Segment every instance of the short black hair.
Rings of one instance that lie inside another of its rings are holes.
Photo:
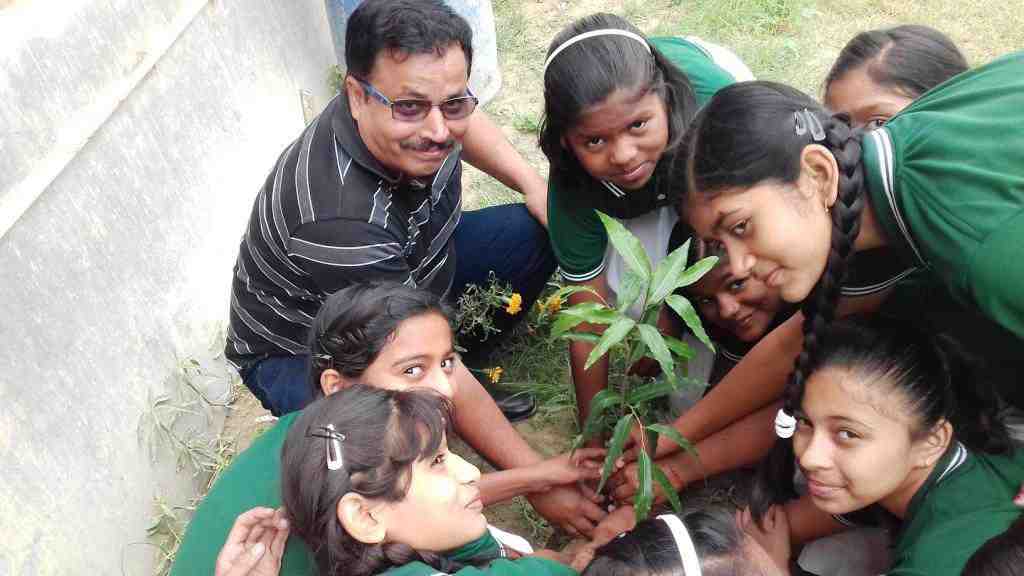
[[[366,0],[348,18],[345,41],[345,59],[348,73],[358,78],[368,78],[372,71],[377,55],[384,50],[407,54],[420,54],[435,53],[439,56],[453,44],[458,44],[464,53],[467,64],[467,78],[472,62],[472,32],[468,23],[441,0]]]

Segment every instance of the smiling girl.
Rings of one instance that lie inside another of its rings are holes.
[[[483,501],[479,487],[480,470],[448,450],[446,428],[452,418],[450,402],[430,391],[396,391],[358,384],[319,400],[303,411],[288,434],[281,453],[283,499],[292,531],[312,550],[320,575],[366,576],[374,574],[412,575],[456,572],[465,567],[475,567],[474,574],[575,574],[569,567],[539,556],[508,560],[509,551],[492,534],[483,515]]]
[[[666,174],[684,133],[697,108],[719,89],[738,80],[753,79],[748,69],[729,50],[692,38],[646,38],[638,29],[620,17],[609,14],[594,14],[571,23],[552,40],[544,70],[545,108],[539,143],[550,163],[548,210],[550,239],[566,282],[591,286],[598,294],[580,293],[570,297],[571,305],[587,300],[613,301],[626,280],[626,267],[609,244],[598,210],[620,221],[640,239],[655,266],[665,256],[669,236],[678,216],[674,208],[681,184]],[[570,343],[570,362],[581,416],[587,413],[591,397],[607,386],[607,360],[601,361],[585,372],[584,363],[594,345],[580,341]],[[659,322],[664,332],[675,331],[666,313]],[[639,306],[633,306],[632,315],[639,315]]]
[[[792,435],[792,443],[780,442],[781,449],[761,466],[751,503],[755,516],[770,504],[792,497],[794,456],[807,482],[808,494],[816,507],[837,517],[870,508],[896,521],[891,575],[957,575],[973,552],[989,539],[1007,529],[1021,512],[1012,501],[1024,476],[1024,453],[1011,453],[1007,429],[997,415],[996,396],[988,382],[975,380],[972,365],[949,338],[926,336],[901,322],[875,320],[872,325],[838,323],[821,332],[824,342],[818,355],[806,365],[808,379],[791,383],[786,392],[786,406],[796,414],[795,433],[779,423],[779,436]]]

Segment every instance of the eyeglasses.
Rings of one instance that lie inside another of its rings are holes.
[[[467,95],[448,99],[437,104],[425,99],[404,99],[392,101],[369,83],[362,80],[356,79],[366,92],[391,109],[393,119],[406,122],[414,122],[423,120],[436,105],[446,120],[459,120],[468,117],[475,109],[479,100],[467,90]]]

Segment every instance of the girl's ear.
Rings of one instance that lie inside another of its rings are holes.
[[[799,181],[799,187],[803,195],[809,199],[818,198],[824,209],[830,209],[837,199],[838,193],[838,166],[835,158],[829,150],[820,144],[811,144],[803,148],[800,161],[801,167]]]
[[[320,377],[320,386],[325,396],[329,396],[334,393],[350,387],[353,383],[334,369],[328,369],[323,371]]]
[[[935,464],[944,453],[949,446],[953,438],[953,429],[951,424],[946,420],[942,420],[929,431],[925,437],[918,441],[915,456],[915,465],[919,467],[929,467]]]
[[[345,531],[355,539],[365,544],[379,544],[384,542],[386,531],[386,526],[384,522],[378,520],[374,511],[375,507],[371,501],[358,494],[349,492],[340,499],[337,506],[337,513],[338,519]]]

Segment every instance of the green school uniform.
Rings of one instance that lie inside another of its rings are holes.
[[[422,562],[414,562],[395,568],[390,569],[382,574],[390,576],[437,576],[445,574],[456,574],[460,576],[492,575],[497,576],[576,576],[576,572],[567,566],[547,559],[536,557],[524,557],[513,560],[507,559],[504,547],[488,532],[478,539],[448,554],[448,559],[464,564],[473,565],[451,572],[442,572]]]
[[[929,268],[959,302],[976,309],[1024,340],[1024,231],[1024,52],[1016,52],[954,77],[923,95],[882,127],[864,136],[863,157],[869,200],[888,241],[910,263]]]
[[[274,508],[281,506],[280,482],[280,452],[291,426],[301,412],[295,412],[282,417],[276,425],[259,436],[248,449],[237,456],[223,473],[200,504],[191,521],[176,555],[170,576],[213,575],[216,559],[237,516],[251,508],[260,506]],[[315,573],[314,564],[308,549],[298,537],[289,537],[279,576],[311,576]]]
[[[970,452],[957,441],[941,458],[925,483],[912,498],[894,544],[893,565],[888,576],[959,576],[971,555],[989,539],[1005,531],[1020,516],[1021,511],[1012,501],[1024,479],[1024,453],[1002,456]]]
[[[672,188],[668,186],[657,172],[643,189],[637,190],[623,190],[610,182],[599,181],[583,176],[579,189],[563,189],[553,179],[549,179],[548,203],[549,231],[553,249],[565,279],[572,282],[583,282],[599,276],[605,270],[605,255],[608,242],[607,235],[595,211],[600,211],[619,219],[632,219],[662,208],[671,208],[673,200]],[[743,72],[735,64],[718,57],[700,40],[669,37],[650,38],[649,43],[661,52],[687,75],[695,93],[697,105],[701,106],[717,91],[743,77]],[[660,245],[662,249],[666,246],[671,227],[669,222]]]

